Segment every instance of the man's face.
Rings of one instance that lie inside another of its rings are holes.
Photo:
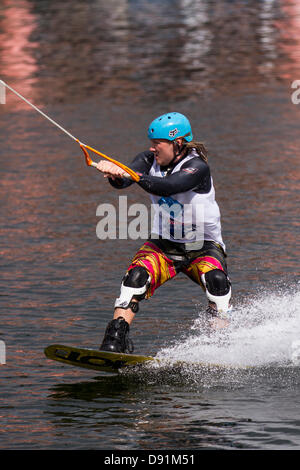
[[[159,166],[166,166],[172,161],[174,157],[174,152],[173,143],[174,142],[163,139],[153,139],[155,140],[151,140],[151,145],[150,149],[154,154],[155,159]]]

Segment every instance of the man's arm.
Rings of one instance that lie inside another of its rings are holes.
[[[154,195],[163,196],[170,196],[174,194],[191,190],[200,193],[206,193],[210,191],[211,187],[210,168],[200,157],[196,157],[183,164],[180,170],[165,177],[157,177],[143,174],[138,184],[146,191]]]
[[[153,152],[147,151],[138,154],[135,158],[130,166],[131,169],[138,173],[147,175],[149,172],[153,162],[154,156]],[[112,186],[118,189],[128,188],[130,185],[135,182],[128,178],[116,178],[113,180],[109,177],[109,181]]]

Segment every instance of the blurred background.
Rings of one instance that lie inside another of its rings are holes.
[[[290,82],[297,78],[299,71],[299,3],[295,0],[226,1],[184,0],[165,0],[161,2],[154,0],[112,0],[108,3],[100,0],[59,2],[55,1],[1,0],[1,74],[12,86],[16,85],[37,104],[73,103],[92,96],[99,100],[105,98],[115,101],[128,100],[134,102],[163,100],[175,104],[177,100],[189,99],[200,104],[201,99],[234,94],[248,94],[255,91],[265,92],[278,87],[285,87],[289,95]]]
[[[300,79],[300,2],[296,0],[93,0],[86,1],[0,0],[0,77],[82,141],[128,165],[137,153],[148,148],[147,127],[156,116],[169,111],[179,111],[189,116],[195,137],[206,144],[222,219],[223,237],[227,247],[229,272],[232,282],[236,332],[232,336],[234,356],[228,356],[215,345],[206,350],[197,323],[206,305],[204,293],[182,275],[162,287],[149,302],[144,302],[132,328],[136,352],[170,357],[218,359],[254,364],[290,364],[291,346],[299,337],[299,210],[299,105],[292,103],[293,82]],[[136,448],[136,438],[142,434],[144,441],[137,446],[207,445],[208,440],[189,426],[197,414],[197,400],[185,389],[184,404],[190,411],[174,417],[184,439],[176,441],[156,421],[155,409],[142,392],[128,399],[135,388],[130,381],[120,383],[107,378],[81,395],[82,388],[64,388],[64,382],[91,379],[87,372],[52,364],[43,357],[43,348],[52,342],[97,347],[112,313],[122,277],[142,240],[98,240],[96,234],[98,204],[111,203],[118,209],[118,195],[128,195],[128,205],[136,202],[148,204],[148,195],[136,185],[121,193],[112,189],[95,169],[86,167],[82,153],[75,143],[8,90],[5,104],[0,104],[0,256],[0,299],[1,315],[0,338],[6,342],[8,364],[0,369],[4,384],[0,397],[7,426],[3,428],[2,446],[27,447],[63,447],[69,444]],[[238,432],[237,445],[251,446],[247,429],[239,424],[246,413],[253,420],[272,420],[272,404],[278,408],[277,395],[268,395],[270,374],[261,387],[270,407],[248,407],[238,408],[235,394],[228,395],[229,420]],[[159,422],[168,415],[168,427],[173,425],[173,406],[182,406],[173,389],[165,392],[170,404],[162,406]],[[292,392],[279,422],[293,422],[296,399]],[[207,419],[216,429],[215,443],[219,437],[217,423],[224,410],[217,406],[208,409]],[[80,444],[63,424],[66,417],[80,426]],[[264,446],[265,437],[276,444],[274,423],[255,444]],[[78,393],[85,422],[73,414],[72,404]],[[115,444],[114,427],[118,418],[124,433]],[[299,445],[296,422],[287,445]],[[210,383],[208,377],[205,387],[216,387],[215,404],[221,400],[217,390],[224,382]],[[199,342],[182,341],[181,334],[196,334]],[[122,413],[124,402],[133,417],[128,422]],[[104,417],[99,410],[111,401],[117,404],[119,411],[107,405]],[[154,415],[150,427],[142,424],[146,414]],[[228,433],[223,447],[234,445]],[[294,382],[296,376],[287,374],[284,380]],[[92,440],[83,437],[93,428]],[[173,341],[178,349],[166,351]],[[231,383],[244,383],[240,376]],[[93,405],[86,408],[85,396]],[[105,434],[99,423],[105,423]]]

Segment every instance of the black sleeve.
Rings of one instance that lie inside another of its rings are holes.
[[[138,154],[134,159],[129,168],[140,174],[148,174],[153,162],[154,156],[153,152],[145,151]],[[114,180],[109,177],[109,181],[112,186],[118,189],[128,188],[130,185],[135,182],[128,178],[118,178]]]
[[[153,195],[164,196],[170,196],[174,194],[191,190],[200,193],[207,193],[211,188],[210,168],[200,157],[196,157],[183,164],[180,170],[165,177],[157,177],[146,175],[142,175],[140,181],[137,183],[145,190]]]

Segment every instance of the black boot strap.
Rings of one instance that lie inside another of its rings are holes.
[[[130,307],[133,313],[137,313],[139,310],[139,304],[140,303],[136,302],[131,301],[128,306],[127,309],[129,306],[129,309]]]

